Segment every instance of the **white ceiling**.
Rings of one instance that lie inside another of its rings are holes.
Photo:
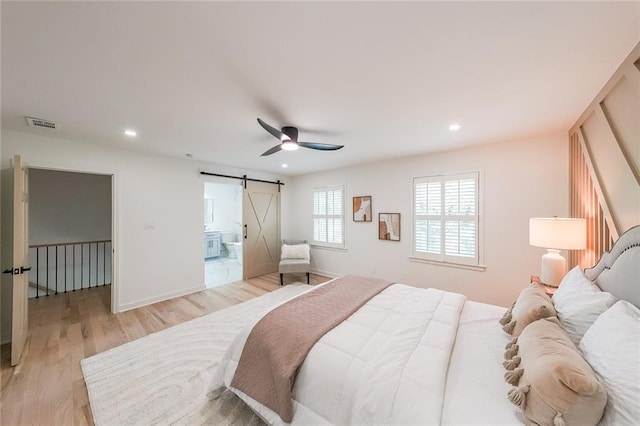
[[[299,174],[377,160],[568,130],[640,38],[640,2],[497,2],[355,3],[327,2],[161,2],[2,2],[2,127],[10,130],[41,132],[27,127],[24,115],[57,121],[62,128],[54,137],[181,157],[190,152],[196,160],[283,174]],[[279,142],[256,124],[257,116],[276,127],[290,124],[300,128],[300,140],[346,145],[336,153],[302,149],[261,158],[260,154]],[[124,128],[135,128],[140,134],[131,140],[121,133]],[[447,131],[453,121],[464,126],[457,134]]]

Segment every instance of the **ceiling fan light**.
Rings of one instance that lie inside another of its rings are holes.
[[[285,150],[290,151],[297,150],[299,146],[298,145],[297,143],[291,140],[287,140],[282,142],[282,149]]]

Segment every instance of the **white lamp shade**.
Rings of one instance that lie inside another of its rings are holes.
[[[586,248],[586,220],[579,218],[531,218],[529,224],[529,245],[546,248],[574,250],[581,250]]]

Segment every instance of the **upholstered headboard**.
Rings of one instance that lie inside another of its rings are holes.
[[[585,269],[585,273],[586,277],[594,282],[604,291],[609,292],[620,299],[626,300],[640,308],[640,225],[631,228],[623,234],[613,246],[609,252],[605,252],[596,265],[591,268]]]

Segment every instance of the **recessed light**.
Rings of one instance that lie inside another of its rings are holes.
[[[137,136],[137,132],[135,130],[127,129],[125,131],[124,129],[124,134],[128,136],[133,137]]]
[[[449,128],[450,131],[458,131],[461,127],[461,125],[457,123],[454,123],[450,125]]]
[[[282,168],[287,168],[288,166],[288,164],[284,163],[283,165],[282,163]]]

